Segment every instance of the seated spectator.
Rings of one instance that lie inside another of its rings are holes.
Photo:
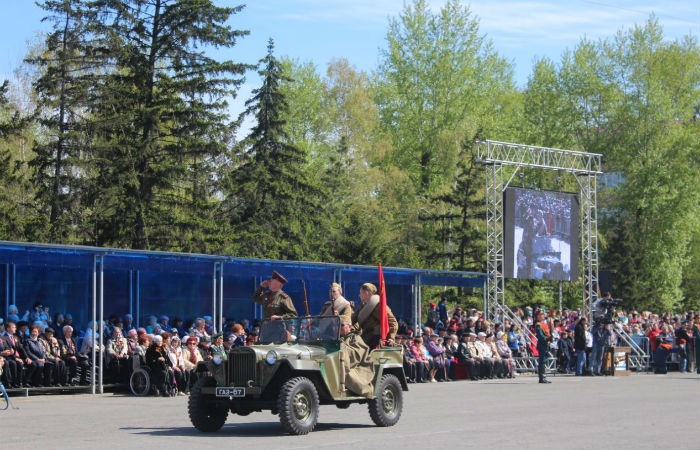
[[[115,375],[118,382],[126,382],[130,371],[129,349],[127,339],[122,336],[121,328],[114,326],[112,337],[108,342],[106,348],[107,367],[110,372]]]
[[[196,318],[193,327],[189,331],[189,336],[193,336],[197,338],[200,343],[202,339],[205,335],[208,339],[210,336],[206,329],[206,323],[204,318]]]
[[[172,384],[169,378],[169,370],[171,366],[170,358],[167,356],[167,352],[163,345],[163,337],[156,334],[153,338],[153,342],[146,351],[146,362],[150,370],[150,375],[155,395],[172,396]]]
[[[27,380],[31,386],[50,385],[51,371],[51,367],[46,364],[46,354],[38,338],[40,333],[40,325],[31,325],[29,338],[25,340],[24,347],[28,358],[27,363]]]
[[[204,361],[207,361],[212,359],[211,339],[208,335],[204,335],[199,341],[199,350],[201,354]]]
[[[59,343],[61,350],[61,357],[65,364],[68,374],[68,384],[75,385],[78,368],[80,368],[80,379],[76,382],[82,385],[87,385],[87,375],[89,364],[87,355],[78,353],[76,344],[73,335],[73,328],[69,325],[64,325],[63,330],[63,337],[59,338]]]
[[[246,336],[244,328],[241,324],[234,324],[232,330],[233,336],[233,340],[231,343],[232,347],[236,347],[245,346]]]
[[[494,377],[494,367],[493,360],[487,356],[487,347],[485,343],[486,334],[482,332],[478,332],[475,337],[470,334],[469,343],[469,349],[471,354],[476,360],[480,362],[481,370],[478,377],[493,379]]]
[[[416,360],[422,363],[424,367],[425,381],[435,382],[434,376],[437,370],[433,366],[432,358],[429,357],[429,354],[426,348],[423,344],[423,338],[419,336],[414,339],[414,343],[411,347],[411,352]]]
[[[130,330],[135,330],[136,328],[133,322],[133,315],[128,313],[124,315],[123,325],[122,330],[127,333],[127,336]]]
[[[139,344],[138,343],[138,331],[134,328],[132,328],[127,331],[127,337],[126,335],[127,343],[127,352],[130,357],[133,357]]]
[[[11,378],[6,378],[9,386],[16,387],[26,386],[30,381],[25,375],[25,368],[30,362],[23,345],[17,334],[17,324],[12,321],[8,321],[6,327],[6,334],[0,338],[3,342],[3,348],[5,349],[2,353],[6,361],[5,370],[5,376]]]
[[[11,321],[15,323],[15,324],[20,321],[20,317],[18,316],[19,312],[17,306],[11,303],[8,307],[8,311],[7,320],[8,324]]]
[[[480,364],[473,356],[469,347],[469,342],[472,335],[476,338],[476,334],[464,332],[462,335],[462,339],[458,347],[457,354],[457,358],[459,362],[465,364],[467,367],[471,380],[476,380],[480,379],[480,375],[481,369]]]
[[[190,389],[197,379],[196,371],[198,363],[203,361],[201,354],[197,346],[197,337],[189,336],[185,342],[185,347],[182,352],[185,369],[188,373]]]
[[[175,379],[176,385],[179,391],[179,395],[186,395],[189,391],[189,377],[190,373],[187,369],[185,363],[183,350],[180,345],[182,343],[178,335],[172,336],[170,345],[168,348],[168,356],[170,359]]]
[[[250,346],[255,345],[258,339],[258,332],[252,331],[246,337],[246,346]]]
[[[508,364],[507,360],[503,360],[498,352],[494,341],[494,337],[492,333],[488,333],[484,341],[486,345],[488,357],[492,358],[494,365],[494,375],[499,378],[504,378],[509,375],[509,371]]]
[[[504,333],[500,331],[496,334],[495,347],[496,351],[506,367],[507,371],[507,378],[513,378],[514,374],[514,366],[512,358],[512,353],[504,337]]]
[[[54,331],[51,327],[45,329],[44,336],[39,339],[46,355],[46,364],[50,365],[51,375],[51,379],[50,384],[62,386],[68,384],[66,366],[64,362],[61,358],[60,346],[57,340],[54,336]]]

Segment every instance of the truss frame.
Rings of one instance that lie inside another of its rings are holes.
[[[503,167],[508,166],[561,171],[575,175],[580,187],[580,222],[583,290],[582,309],[585,316],[590,316],[591,304],[597,299],[598,283],[597,210],[597,175],[601,174],[601,158],[600,154],[487,140],[477,141],[477,161],[485,166],[486,178],[486,234],[487,256],[487,285],[485,314],[494,319],[501,310],[504,318],[515,320],[514,313],[505,305],[503,264],[504,258],[503,193],[513,179],[512,175],[505,184],[503,181]]]

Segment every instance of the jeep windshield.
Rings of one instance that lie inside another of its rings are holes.
[[[336,316],[320,316],[316,317],[301,317],[289,319],[266,320],[262,322],[258,342],[260,344],[267,344],[274,343],[279,344],[287,342],[291,343],[295,342],[306,343],[322,342],[339,340],[340,319]]]

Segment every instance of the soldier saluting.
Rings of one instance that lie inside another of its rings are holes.
[[[287,279],[277,272],[273,271],[270,279],[262,282],[257,289],[253,296],[253,301],[262,305],[263,309],[263,318],[273,320],[297,317],[297,312],[289,295],[282,291],[282,286],[287,283]],[[265,291],[266,287],[269,290]]]

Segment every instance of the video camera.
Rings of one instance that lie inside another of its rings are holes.
[[[611,324],[613,321],[613,317],[615,313],[615,306],[620,304],[624,300],[620,299],[602,298],[595,301],[592,306],[592,318],[595,325],[600,323],[607,324]]]

